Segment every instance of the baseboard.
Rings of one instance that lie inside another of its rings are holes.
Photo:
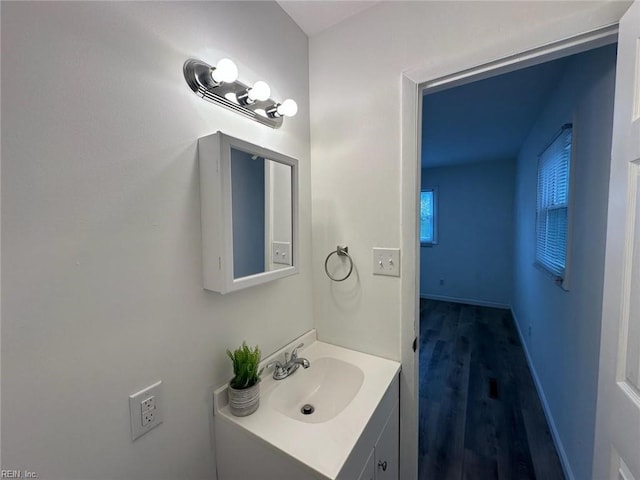
[[[511,306],[508,304],[496,302],[482,300],[452,297],[437,295],[425,294],[421,294],[420,298],[442,301],[467,304],[477,306],[492,307],[494,308],[511,309]]]
[[[537,392],[540,399],[547,422],[551,431],[552,437],[557,450],[564,473],[567,480],[575,480],[573,473],[557,429],[543,389],[529,353],[528,348],[515,313],[513,307],[509,307],[521,342],[530,371],[532,375]]]

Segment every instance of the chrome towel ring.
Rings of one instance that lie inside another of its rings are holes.
[[[339,282],[346,280],[351,274],[353,270],[353,261],[351,257],[348,252],[348,246],[340,247],[342,246],[337,246],[335,251],[330,252],[326,258],[324,266],[326,274],[330,279],[334,281]],[[342,278],[336,278],[331,275],[328,270],[328,262],[330,258],[333,254],[337,254],[340,258],[346,256],[349,261],[349,269],[346,275]]]

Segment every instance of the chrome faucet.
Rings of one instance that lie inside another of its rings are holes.
[[[310,362],[305,358],[298,358],[298,349],[305,345],[301,343],[294,348],[290,355],[285,352],[285,362],[283,363],[277,360],[268,364],[266,368],[274,367],[273,379],[277,380],[281,380],[291,375],[301,366],[306,369],[310,367]]]

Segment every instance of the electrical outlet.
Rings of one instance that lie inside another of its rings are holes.
[[[142,426],[146,426],[154,422],[155,418],[155,414],[156,406],[155,396],[152,395],[144,400],[140,404],[141,414],[141,418]]]
[[[440,279],[439,281],[439,285],[442,286],[443,286],[445,282],[444,279]]]
[[[155,396],[151,396],[141,402],[141,408],[143,412],[146,410],[151,410],[156,408],[155,401]]]
[[[142,426],[146,426],[154,422],[155,418],[154,411],[152,410],[147,410],[143,412],[142,413]]]
[[[131,425],[132,440],[135,440],[163,422],[162,414],[161,391],[162,382],[160,381],[138,392],[129,396],[130,415]]]

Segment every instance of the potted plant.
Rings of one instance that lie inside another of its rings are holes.
[[[242,346],[232,352],[229,350],[226,352],[233,364],[233,368],[234,376],[229,383],[228,394],[230,410],[233,415],[238,416],[246,416],[251,414],[257,410],[259,405],[259,385],[262,369],[259,370],[259,365],[261,358],[261,353],[257,345],[252,349],[243,341]]]

